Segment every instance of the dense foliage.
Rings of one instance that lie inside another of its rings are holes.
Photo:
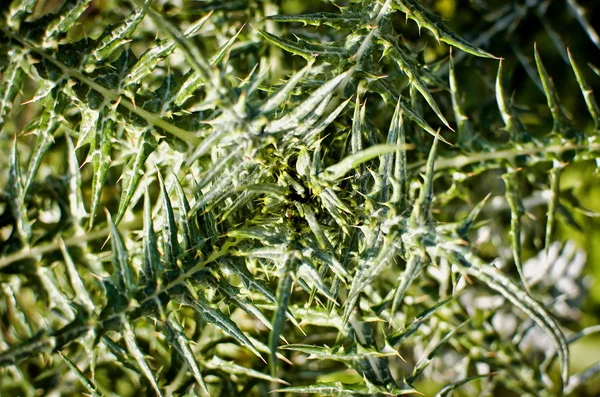
[[[572,230],[589,230],[597,214],[583,204],[577,186],[598,186],[593,167],[600,164],[600,110],[590,87],[599,81],[592,57],[600,51],[600,39],[588,18],[595,6],[566,1],[422,0],[329,1],[209,0],[56,1],[16,0],[0,5],[0,395],[186,396],[353,395],[592,395],[600,363],[570,371],[569,347],[599,330],[598,317],[586,317],[587,292],[593,280],[585,276],[586,244],[594,244],[594,235],[571,242]]]

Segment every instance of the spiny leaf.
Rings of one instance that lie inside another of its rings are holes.
[[[139,7],[144,7],[144,10],[148,5],[148,14],[152,19],[158,29],[166,33],[169,37],[183,53],[186,60],[199,75],[202,80],[208,83],[214,83],[214,81],[209,78],[213,75],[212,71],[197,47],[175,26],[162,15],[149,6],[149,2],[144,4],[143,0],[134,0]]]
[[[406,326],[401,330],[393,334],[388,337],[388,341],[390,345],[396,347],[409,337],[415,333],[424,323],[428,319],[441,308],[453,299],[452,297],[444,300],[436,304],[432,307],[419,314],[410,324]]]
[[[260,310],[260,309],[247,299],[241,295],[239,291],[224,280],[222,279],[212,279],[213,284],[221,291],[226,298],[247,313],[253,316],[269,329],[272,329],[271,325],[269,321]]]
[[[61,114],[67,106],[63,96],[57,90],[53,90],[51,94],[44,100],[44,110],[34,131],[33,132],[36,136],[36,142],[29,160],[29,164],[28,168],[27,177],[24,183],[24,192],[28,192],[39,170],[44,156],[54,141],[54,133],[59,129],[61,118]]]
[[[107,60],[117,49],[126,44],[133,33],[146,14],[146,12],[151,0],[147,0],[139,9],[135,10],[124,20],[112,29],[106,29],[97,41],[95,46],[88,55],[84,65],[85,70],[89,72],[93,71],[98,63]]]
[[[494,267],[486,263],[470,252],[467,248],[456,245],[449,246],[445,244],[437,247],[436,252],[445,257],[453,264],[457,265],[461,270],[485,283],[488,287],[497,291],[536,322],[548,335],[552,340],[555,345],[562,363],[561,380],[562,378],[561,391],[567,385],[569,377],[569,351],[567,342],[562,332],[556,323],[543,307],[524,290],[520,288],[498,270]]]
[[[338,29],[347,28],[352,28],[356,29],[362,25],[366,25],[368,18],[364,15],[360,13],[352,13],[348,12],[339,14],[320,12],[322,13],[306,14],[297,14],[275,15],[266,16],[265,19],[277,22],[298,22],[303,24],[316,26],[325,25]]]
[[[129,355],[135,360],[143,374],[148,381],[159,397],[162,397],[163,395],[153,374],[145,359],[143,354],[138,345],[132,327],[129,323],[125,322],[123,325],[123,337],[125,341]]]
[[[222,45],[214,55],[209,58],[208,63],[212,66],[218,64],[226,55],[229,51],[242,31],[245,25],[242,25],[238,30],[229,40]]]
[[[363,385],[345,384],[339,382],[333,383],[323,383],[306,386],[299,386],[289,387],[277,390],[278,392],[293,393],[299,393],[318,394],[324,396],[372,396],[376,395],[385,396],[395,396],[402,395],[413,394],[417,391],[412,388],[408,388],[400,389],[396,387],[391,387],[388,391],[388,389],[370,384]]]
[[[266,39],[270,42],[286,51],[291,53],[295,55],[298,55],[306,59],[309,63],[313,63],[316,59],[316,55],[312,53],[306,48],[299,44],[288,40],[280,38],[270,33],[260,29],[257,31]]]
[[[414,205],[410,220],[412,225],[424,225],[431,221],[431,209],[433,198],[433,183],[435,162],[437,154],[438,139],[434,139],[433,145],[432,145],[427,162],[423,185],[420,190],[418,198]]]
[[[591,88],[587,83],[571,52],[569,48],[567,51],[568,52],[569,60],[573,70],[587,106],[589,112],[592,117],[594,124],[596,130],[600,130],[600,109],[593,95],[593,92]]]
[[[476,375],[471,377],[465,378],[455,382],[449,384],[443,387],[436,395],[436,397],[446,397],[452,394],[451,392],[464,385],[478,379],[482,379],[488,377],[490,377],[494,374],[492,373],[486,374]]]
[[[487,202],[487,200],[491,197],[491,193],[490,193],[474,207],[468,215],[462,220],[457,225],[455,229],[458,236],[465,240],[468,240],[468,233],[481,211]]]
[[[177,196],[180,203],[180,229],[183,239],[182,246],[183,250],[189,258],[193,258],[197,255],[195,251],[199,249],[202,242],[201,239],[200,232],[197,227],[196,224],[192,218],[187,215],[191,213],[191,208],[189,203],[178,178],[174,175],[174,183]]]
[[[210,361],[203,361],[203,363],[207,368],[215,370],[219,370],[230,374],[246,376],[248,377],[265,380],[270,382],[274,382],[286,385],[289,384],[283,380],[243,366],[224,360],[217,356],[213,356]]]
[[[144,274],[148,282],[154,283],[160,276],[163,270],[163,267],[160,260],[160,255],[158,251],[157,240],[152,219],[152,206],[149,194],[146,189],[144,192],[144,228],[143,251]]]
[[[549,76],[542,62],[536,47],[535,45],[534,49],[535,59],[537,66],[539,75],[541,79],[547,100],[547,103],[552,115],[554,123],[553,128],[553,132],[564,134],[566,128],[570,126],[570,122],[566,117],[560,104],[557,91],[552,80]]]
[[[66,138],[68,171],[67,175],[69,188],[68,195],[70,215],[73,219],[73,226],[77,231],[81,231],[81,227],[82,219],[87,216],[84,204],[81,188],[81,175],[79,163],[77,157],[76,150],[70,136],[67,134]]]
[[[13,0],[8,8],[6,13],[6,17],[7,25],[16,30],[18,29],[23,17],[33,13],[35,7],[37,3],[37,0]]]
[[[303,279],[309,282],[310,286],[314,288],[333,303],[337,304],[335,297],[332,296],[331,293],[319,274],[312,264],[308,260],[304,260],[298,268],[296,272],[296,277]]]
[[[0,136],[4,130],[3,128],[6,117],[12,108],[15,98],[21,91],[25,75],[22,66],[25,53],[14,48],[8,53],[10,61],[6,69],[2,70],[2,83],[0,86]]]
[[[214,325],[235,339],[242,345],[246,347],[254,354],[262,360],[262,356],[248,338],[231,319],[223,314],[220,310],[213,308],[210,304],[204,297],[200,296],[193,298],[190,296],[186,295],[181,297],[182,303],[195,309],[202,317],[206,321]]]
[[[423,372],[429,365],[438,352],[455,334],[458,331],[471,320],[467,320],[454,328],[449,332],[438,342],[431,348],[425,358],[419,361],[413,370],[413,373],[406,380],[408,384],[413,384],[415,381]]]
[[[410,84],[418,90],[438,117],[448,128],[452,130],[448,122],[443,115],[440,109],[422,80],[417,66],[415,61],[408,56],[404,51],[393,39],[383,38],[382,41],[386,47],[386,51],[390,54],[400,69],[409,79]]]
[[[407,162],[406,155],[406,149],[401,149],[396,152],[394,168],[394,181],[399,185],[395,186],[391,202],[399,204],[399,210],[403,211],[407,208],[408,188]],[[403,114],[400,97],[399,98],[391,121],[389,134],[397,136],[396,145],[403,147],[406,147],[406,133],[403,120]]]
[[[76,364],[71,361],[66,355],[59,351],[58,353],[67,365],[75,374],[83,386],[87,389],[91,396],[96,397],[102,397],[103,395],[93,381],[85,376],[82,371],[78,368]]]
[[[109,225],[110,231],[110,236],[112,252],[112,261],[114,268],[114,278],[118,289],[128,297],[135,289],[134,277],[130,268],[127,250],[121,236],[116,227],[108,210],[105,210]]]
[[[139,146],[128,162],[121,176],[122,181],[122,191],[116,218],[115,219],[115,224],[119,224],[125,214],[137,187],[142,176],[146,160],[157,148],[157,142],[149,128],[139,137]]]
[[[343,316],[343,323],[346,324],[350,317],[355,306],[359,296],[374,278],[382,272],[390,263],[400,250],[394,242],[394,237],[392,236],[385,239],[382,247],[376,247],[380,250],[371,250],[368,257],[364,259],[360,265],[357,273],[355,274],[348,297],[345,303],[345,308]]]
[[[79,18],[86,10],[91,2],[91,0],[69,0],[65,1],[57,14],[45,30],[44,41],[50,45],[52,40],[69,31],[75,24]]]
[[[260,110],[262,114],[267,114],[278,108],[287,98],[296,86],[304,77],[312,67],[314,63],[309,62],[306,66],[297,72],[278,90],[273,94],[269,96],[265,102],[261,105]]]
[[[9,193],[9,197],[14,218],[16,221],[16,226],[19,237],[23,242],[29,241],[31,237],[31,227],[25,206],[25,192],[23,186],[23,182],[21,174],[21,167],[19,162],[19,158],[16,135],[13,144],[13,151],[10,164],[7,185],[7,190]]]
[[[432,136],[438,135],[436,131],[414,110],[411,104],[401,97],[395,94],[393,90],[385,80],[378,79],[371,82],[371,88],[380,94],[385,101],[389,104],[391,103],[395,104],[399,103],[404,115],[410,120],[414,122]],[[445,143],[449,144],[443,137],[439,136],[438,139],[442,140]]]
[[[357,93],[352,121],[351,132],[351,143],[350,150],[351,154],[355,154],[363,149],[363,137],[362,139],[366,109],[366,102],[361,107],[360,100],[360,95],[361,94]]]
[[[177,268],[178,260],[181,249],[178,239],[178,235],[177,233],[178,229],[173,209],[170,198],[160,172],[157,173],[160,184],[165,214],[167,222],[164,227],[164,262],[168,268]]]
[[[299,126],[302,120],[312,112],[320,104],[324,101],[329,102],[333,92],[349,73],[345,72],[338,75],[332,79],[326,82],[312,93],[309,97],[296,106],[294,110],[283,117],[270,123],[265,129],[265,132],[269,133],[273,133],[281,131],[290,130]]]
[[[397,311],[399,306],[402,302],[405,294],[407,290],[412,283],[418,275],[424,263],[421,259],[417,254],[413,253],[414,254],[410,255],[406,263],[406,266],[399,279],[394,296],[391,312],[391,316],[393,317]]]
[[[291,344],[286,346],[281,347],[281,349],[303,353],[309,355],[308,359],[329,360],[351,363],[357,360],[379,357],[383,357],[398,356],[398,352],[394,350],[382,351],[363,347],[359,345],[346,349],[343,347],[337,348],[333,348],[311,345],[295,344]]]
[[[338,163],[327,168],[323,172],[323,178],[329,181],[333,181],[342,177],[348,172],[359,165],[384,154],[401,150],[411,149],[413,145],[403,145],[403,146],[392,144],[378,144],[346,157]]]
[[[332,44],[316,44],[297,38],[296,42],[281,38],[265,31],[258,29],[259,32],[265,39],[286,51],[304,58],[309,62],[313,62],[317,59],[336,65],[342,65],[351,55],[345,47]]]
[[[196,358],[190,346],[190,340],[185,335],[184,330],[176,320],[168,319],[164,324],[168,334],[179,352],[182,356],[190,368],[195,379],[202,388],[205,393],[209,394]]]
[[[88,157],[92,163],[94,172],[92,184],[92,202],[91,206],[89,224],[88,228],[91,229],[100,203],[102,191],[106,178],[108,169],[111,164],[111,155],[114,136],[115,121],[111,118],[114,117],[112,108],[106,105],[102,110],[96,128]]]
[[[171,38],[162,40],[149,47],[140,57],[136,64],[132,66],[127,75],[123,81],[122,85],[126,86],[139,83],[141,79],[150,74],[160,62],[174,51],[176,46],[175,41]],[[189,26],[183,34],[187,38],[192,37],[198,33],[212,14],[210,11],[209,13]]]
[[[512,242],[513,257],[514,257],[516,267],[522,282],[528,288],[523,272],[522,257],[521,230],[522,224],[521,218],[524,212],[520,195],[520,191],[518,185],[518,175],[516,171],[510,171],[510,170],[501,177],[505,180],[506,190],[505,195],[511,211],[511,223],[510,234]]]
[[[418,24],[419,28],[424,27],[430,31],[438,41],[442,41],[473,55],[481,57],[499,59],[483,50],[474,46],[462,38],[446,27],[441,18],[421,5],[417,0],[395,0],[394,5],[407,15],[406,17],[412,19]]]
[[[278,365],[278,360],[276,354],[280,336],[283,331],[285,318],[288,312],[288,302],[291,294],[291,290],[293,282],[290,272],[286,269],[285,274],[280,279],[277,288],[276,305],[276,309],[273,315],[272,321],[272,328],[269,335],[269,347],[271,352],[269,364],[271,376],[276,376]]]
[[[81,113],[81,121],[79,127],[79,134],[76,145],[76,148],[80,148],[84,146],[93,142],[94,137],[94,133],[96,130],[101,111],[94,110],[90,108],[85,104],[77,103]]]
[[[67,249],[63,239],[61,238],[59,242],[65,265],[70,281],[72,287],[80,304],[86,308],[91,314],[94,310],[95,306],[84,284],[80,274],[77,269]]]
[[[465,114],[458,96],[459,89],[456,77],[453,58],[451,49],[450,53],[449,68],[449,81],[452,104],[453,109],[458,131],[458,145],[469,147],[474,137],[471,123]]]
[[[554,167],[550,171],[550,189],[551,195],[548,206],[546,227],[545,246],[546,254],[548,254],[554,229],[555,218],[560,198],[560,177],[564,169],[563,165],[556,161],[554,162]]]

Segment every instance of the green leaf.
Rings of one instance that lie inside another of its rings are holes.
[[[91,396],[96,397],[102,397],[103,395],[93,381],[85,376],[82,371],[78,368],[76,364],[71,361],[66,355],[59,351],[58,353],[67,365],[75,374],[81,383],[86,389],[90,394]]]
[[[45,30],[44,38],[43,41],[49,44],[55,39],[61,35],[69,31],[76,23],[79,18],[88,8],[92,0],[66,0],[63,4],[54,19],[50,22]]]
[[[352,384],[344,384],[340,382],[336,382],[334,383],[322,383],[306,386],[299,386],[289,387],[277,390],[278,392],[293,393],[299,393],[318,394],[324,396],[394,396],[410,394],[414,394],[416,390],[412,388],[406,388],[402,389],[395,387],[390,387],[389,390],[385,388],[371,384],[360,385]]]
[[[141,178],[143,174],[146,160],[156,149],[158,145],[150,129],[146,129],[139,138],[139,145],[137,149],[133,154],[126,166],[121,177],[122,181],[122,191],[117,214],[115,220],[115,224],[119,224],[123,217],[139,184]]]
[[[427,320],[440,309],[454,298],[451,297],[437,303],[432,307],[419,314],[411,323],[406,326],[401,330],[393,334],[388,337],[388,341],[390,345],[395,347],[401,344],[405,340],[417,332],[424,323]]]
[[[521,310],[546,332],[553,342],[558,352],[562,366],[561,376],[562,382],[560,389],[564,390],[569,378],[569,351],[567,341],[559,327],[542,305],[535,300],[524,290],[520,288],[493,266],[486,263],[470,252],[468,248],[455,245],[444,244],[436,247],[436,253],[446,258],[451,263],[459,267],[461,271],[482,281],[488,287],[500,293],[514,305]]]
[[[429,155],[426,166],[426,171],[423,184],[420,189],[419,196],[414,206],[410,219],[411,226],[415,227],[418,225],[425,225],[432,221],[431,210],[433,198],[433,185],[435,162],[437,155],[437,151],[438,139],[434,139]]]
[[[580,88],[587,106],[589,112],[592,117],[594,124],[596,130],[600,130],[600,109],[593,95],[593,91],[584,78],[583,73],[582,75],[581,70],[576,63],[574,57],[569,49],[567,50],[568,54],[570,63]]]
[[[148,381],[159,397],[162,397],[163,395],[158,385],[158,383],[146,361],[143,354],[138,345],[132,327],[129,323],[125,322],[123,325],[123,337],[129,354],[135,361],[138,365],[142,373]]]
[[[416,380],[423,372],[427,368],[431,362],[436,356],[438,351],[453,338],[457,331],[467,324],[471,320],[467,320],[453,329],[449,332],[438,342],[429,350],[428,354],[421,360],[417,364],[414,368],[411,376],[406,379],[407,383],[413,384]]]
[[[407,290],[418,275],[424,264],[417,254],[412,254],[407,258],[406,266],[399,279],[394,296],[392,307],[391,315],[394,316],[403,300],[405,294]]]
[[[203,365],[210,369],[219,370],[231,374],[244,376],[278,383],[286,385],[289,384],[283,380],[243,366],[239,365],[229,361],[224,360],[217,356],[213,356],[211,360],[203,361]]]
[[[307,25],[319,26],[326,25],[338,29],[351,28],[356,29],[362,26],[366,26],[368,19],[366,16],[360,13],[355,13],[347,12],[338,14],[321,12],[322,13],[304,14],[271,15],[264,18],[277,22],[298,22]]]
[[[553,128],[553,132],[561,134],[561,135],[565,133],[567,128],[570,127],[570,122],[564,113],[563,109],[560,104],[557,91],[552,80],[548,74],[542,62],[536,47],[535,45],[534,49],[535,59],[539,75],[541,79],[545,94],[547,99],[547,103],[552,115],[554,123]]]
[[[398,356],[398,352],[394,350],[380,351],[374,350],[376,349],[365,348],[359,345],[345,349],[343,346],[339,348],[333,348],[311,345],[295,344],[291,344],[286,346],[281,347],[281,349],[303,353],[309,355],[308,359],[329,360],[351,363],[357,360],[360,360],[379,357],[385,357]]]
[[[564,169],[564,165],[557,161],[554,161],[554,166],[550,171],[550,190],[551,194],[548,205],[545,241],[545,245],[546,257],[548,257],[548,252],[553,236],[555,219],[560,198],[560,177]]]
[[[459,97],[458,99],[459,91],[454,65],[454,62],[451,50],[450,54],[449,69],[449,81],[452,104],[453,109],[458,131],[458,145],[469,148],[474,137],[471,122],[464,112]]]
[[[450,396],[452,392],[462,386],[475,380],[493,376],[493,372],[489,374],[476,375],[474,376],[465,378],[455,382],[449,384],[443,387],[436,395],[436,397],[445,397]]]
[[[420,29],[423,27],[429,30],[438,41],[442,41],[457,48],[461,49],[466,52],[479,57],[499,59],[483,50],[474,46],[464,39],[446,27],[441,18],[421,5],[418,0],[395,0],[393,6],[401,10],[409,18],[416,22]]]
[[[195,309],[202,317],[206,321],[213,324],[224,332],[232,337],[236,340],[243,346],[247,347],[251,352],[264,361],[261,355],[256,348],[248,338],[231,319],[223,314],[220,310],[213,308],[205,298],[201,296],[193,298],[187,294],[181,297],[181,303]]]
[[[297,72],[278,90],[273,94],[269,96],[261,106],[260,110],[262,114],[267,114],[273,111],[279,107],[283,103],[284,103],[292,91],[297,85],[311,69],[313,67],[313,63],[309,62],[306,66]]]
[[[180,230],[183,238],[182,243],[182,247],[184,252],[188,258],[192,259],[196,257],[197,252],[200,248],[202,243],[202,238],[193,218],[188,216],[191,212],[191,208],[189,203],[178,178],[174,174],[174,180],[175,190],[180,204]]]
[[[269,347],[271,351],[269,364],[271,376],[276,376],[278,365],[278,359],[276,354],[279,343],[279,339],[283,331],[285,319],[288,312],[288,303],[291,293],[293,282],[290,272],[286,270],[284,275],[279,280],[277,288],[276,305],[276,309],[273,315],[272,322],[272,328],[269,335]]]
[[[140,57],[136,64],[132,66],[127,75],[123,81],[122,85],[126,86],[139,83],[144,77],[152,73],[158,64],[175,50],[176,46],[176,42],[172,38],[161,40],[156,42],[147,49]],[[212,12],[210,12],[189,26],[183,34],[184,37],[189,38],[197,35],[212,14]]]
[[[168,337],[189,366],[196,381],[202,388],[205,393],[209,395],[209,393],[200,369],[198,365],[198,361],[195,356],[190,346],[190,341],[185,335],[183,327],[176,320],[168,319],[164,324]]]
[[[91,298],[89,293],[84,284],[80,274],[77,269],[67,249],[62,237],[59,241],[60,247],[71,285],[76,295],[79,304],[86,308],[91,313],[93,313],[95,306]]]
[[[237,31],[228,41],[223,44],[213,56],[209,58],[208,63],[212,66],[218,64],[226,55],[231,49],[231,48],[242,31],[246,25],[242,25]]]
[[[402,146],[393,144],[378,144],[346,157],[341,161],[334,165],[330,166],[323,171],[323,178],[328,181],[333,181],[342,177],[351,170],[361,164],[379,156],[400,150],[412,149],[413,145],[404,145]]]
[[[410,84],[418,90],[438,117],[449,129],[453,130],[443,115],[439,107],[423,81],[416,62],[407,54],[404,51],[393,38],[382,37],[382,42],[386,48],[386,52],[390,54],[391,58],[395,61],[400,70],[408,77]]]
[[[92,201],[88,228],[91,229],[100,203],[103,188],[112,159],[111,158],[112,148],[115,136],[114,132],[115,124],[113,120],[113,109],[106,105],[101,111],[92,142],[88,158],[92,163],[94,171],[92,185]]]
[[[164,243],[164,261],[163,261],[168,268],[174,269],[178,267],[178,260],[181,250],[181,249],[178,239],[178,227],[176,222],[173,208],[164,182],[160,173],[160,172],[157,173],[161,189],[164,206],[165,216],[167,221],[164,227],[164,235],[163,239]]]
[[[521,218],[524,212],[518,184],[518,175],[517,171],[508,170],[508,172],[502,175],[504,181],[506,186],[506,191],[505,195],[511,211],[511,222],[510,233],[512,244],[513,256],[518,273],[522,281],[527,288],[527,283],[524,276],[522,260],[522,248],[521,237],[522,223]]]
[[[14,219],[16,220],[16,226],[19,237],[24,243],[30,240],[32,231],[25,205],[25,192],[23,186],[23,182],[21,174],[21,168],[19,160],[19,153],[17,145],[16,135],[13,144],[13,151],[9,168],[7,186],[7,190],[9,194],[9,198]]]
[[[46,153],[54,142],[54,135],[60,126],[62,114],[66,107],[65,97],[56,89],[43,100],[44,110],[33,132],[36,136],[36,142],[30,157],[26,180],[24,182],[24,190],[25,194],[29,191],[42,163],[43,158]]]
[[[7,10],[6,15],[6,19],[8,26],[17,31],[23,19],[23,17],[33,13],[35,7],[37,3],[37,0],[13,0]]]
[[[89,53],[85,61],[83,66],[86,72],[92,72],[96,68],[98,63],[106,60],[121,47],[127,43],[137,27],[144,17],[151,0],[146,0],[145,4],[142,4],[141,8],[133,11],[127,18],[113,28],[108,28],[98,39],[94,48]]]
[[[241,295],[239,290],[238,290],[222,279],[213,279],[212,282],[225,297],[237,307],[240,308],[257,319],[270,330],[272,327],[269,321],[260,310],[260,309],[247,299]]]
[[[149,194],[146,189],[144,192],[144,225],[143,252],[144,274],[149,283],[155,283],[161,275],[163,271],[163,267],[160,259],[160,255],[158,250],[157,237],[154,229],[152,217],[152,206]]]
[[[4,131],[4,125],[7,116],[11,110],[15,99],[22,89],[22,85],[24,81],[25,74],[23,70],[24,53],[16,48],[13,48],[9,53],[10,64],[2,71],[2,82],[0,86],[0,136]]]
[[[291,130],[300,126],[304,118],[309,115],[323,102],[328,103],[331,99],[334,91],[344,79],[348,76],[349,72],[345,72],[338,75],[332,79],[326,82],[317,89],[312,92],[311,95],[299,104],[295,106],[294,110],[284,115],[283,117],[272,122],[265,128],[265,133],[272,133]]]
[[[152,19],[157,29],[167,34],[167,35],[183,53],[186,60],[192,67],[195,72],[199,74],[200,78],[205,82],[214,83],[210,78],[213,74],[211,69],[198,49],[189,38],[182,34],[180,30],[165,18],[162,14],[157,12],[150,6],[149,7],[150,1],[144,4],[143,0],[134,0],[139,7],[147,8],[148,14]]]
[[[108,210],[105,210],[109,225],[112,253],[112,261],[114,268],[114,280],[115,278],[117,288],[127,296],[131,296],[131,294],[135,289],[134,276],[129,265],[129,262],[127,250],[121,236],[116,227]]]

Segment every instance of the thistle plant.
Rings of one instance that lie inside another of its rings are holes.
[[[469,1],[397,0],[308,2],[243,0],[201,1],[142,0],[99,2],[87,0],[15,0],[0,6],[0,170],[0,395],[186,396],[353,395],[584,395],[600,366],[570,369],[570,345],[600,330],[600,326],[581,321],[586,313],[582,305],[593,280],[585,273],[587,250],[569,239],[569,230],[588,228],[597,214],[561,183],[572,168],[585,169],[583,183],[597,183],[588,166],[600,165],[600,112],[591,87],[598,82],[598,68],[586,62],[587,51],[599,51],[600,42],[586,8],[574,1]],[[535,45],[526,38],[526,29],[533,19],[540,26]],[[444,4],[459,7],[448,21],[437,14]]]

